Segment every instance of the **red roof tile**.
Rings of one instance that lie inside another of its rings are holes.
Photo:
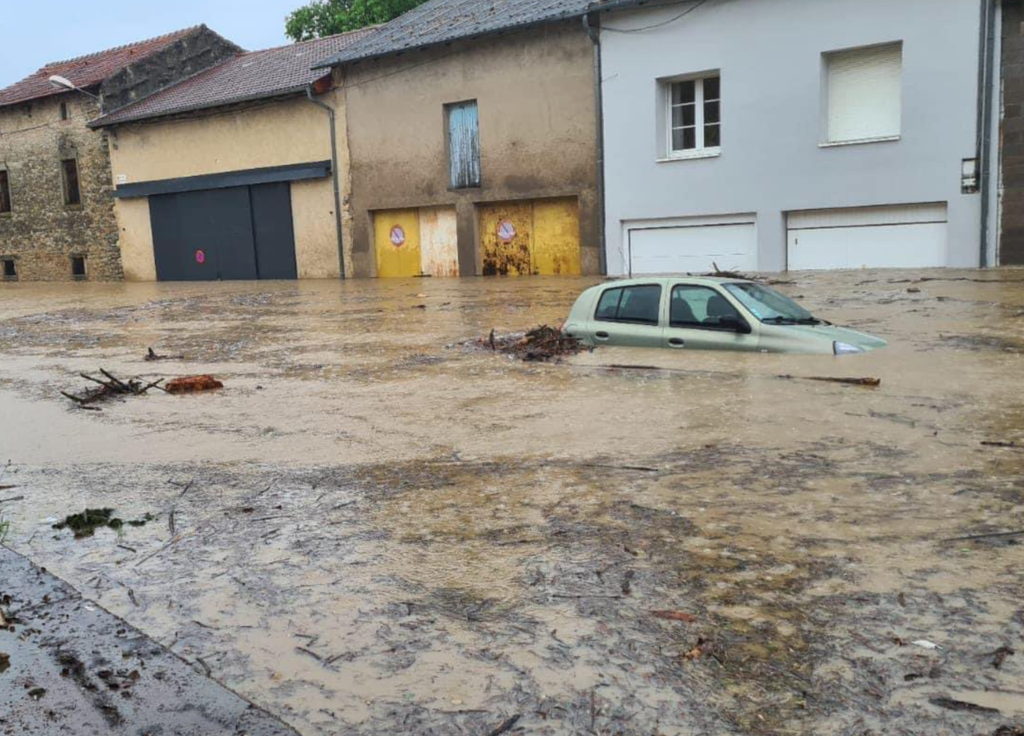
[[[267,98],[298,91],[328,74],[324,69],[313,71],[311,67],[376,32],[377,26],[337,35],[265,50],[242,53],[176,84],[117,110],[90,123],[92,128],[212,108],[247,101]]]
[[[196,26],[154,38],[63,61],[49,63],[19,82],[0,90],[0,107],[61,94],[61,90],[49,84],[49,77],[56,75],[63,76],[80,88],[89,88],[100,84],[105,79],[129,65],[146,57],[203,28],[203,26]]]

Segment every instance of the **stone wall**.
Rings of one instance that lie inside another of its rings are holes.
[[[239,47],[203,26],[197,31],[121,70],[107,78],[100,87],[104,113],[109,113],[176,83],[241,52]]]
[[[1001,131],[1002,204],[1001,209],[1000,265],[1024,265],[1024,2],[1004,2],[1003,11],[1002,68],[1003,107],[1004,111]]]
[[[117,280],[123,277],[114,215],[107,135],[87,128],[85,123],[99,114],[96,104],[78,93],[69,93],[0,109],[0,168],[9,171],[12,213],[0,215],[0,259],[15,258],[19,281],[72,281],[72,256],[85,256],[87,280]],[[81,201],[79,205],[65,205],[61,160],[69,158],[77,159]],[[67,104],[68,120],[61,120],[61,102]],[[0,270],[0,289],[4,279]]]

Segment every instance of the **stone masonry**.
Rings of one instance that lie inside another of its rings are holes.
[[[30,82],[36,85],[28,99],[0,106],[0,171],[7,171],[12,211],[0,214],[0,288],[5,281],[119,280],[123,278],[108,142],[109,133],[88,128],[88,122],[190,76],[242,51],[203,25],[146,42],[51,65],[0,94]],[[80,64],[95,64],[105,70],[89,84],[89,91],[100,96],[101,103],[78,91],[55,93],[44,81],[52,74],[72,74]],[[81,203],[66,205],[62,160],[76,160]],[[84,256],[85,276],[73,274],[73,263]],[[4,275],[12,259],[17,276]]]
[[[0,108],[0,168],[8,171],[11,196],[11,213],[0,215],[0,259],[14,258],[18,281],[72,281],[72,256],[85,256],[87,280],[114,280],[122,278],[117,227],[113,212],[112,185],[106,136],[87,129],[86,122],[99,114],[98,106],[83,95],[68,93],[8,108]],[[61,161],[74,158],[78,164],[81,205],[65,205]],[[67,120],[61,120],[61,102],[67,105]]]

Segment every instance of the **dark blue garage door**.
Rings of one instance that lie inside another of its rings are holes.
[[[273,183],[149,196],[157,276],[160,281],[295,279],[297,275],[289,182]]]

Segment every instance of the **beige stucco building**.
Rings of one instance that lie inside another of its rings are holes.
[[[273,278],[337,278],[352,270],[351,260],[342,261],[337,203],[348,195],[348,162],[343,94],[333,88],[330,71],[311,71],[312,65],[368,33],[363,31],[270,50],[241,54],[193,78],[92,123],[109,133],[116,216],[126,280],[199,280]]]

